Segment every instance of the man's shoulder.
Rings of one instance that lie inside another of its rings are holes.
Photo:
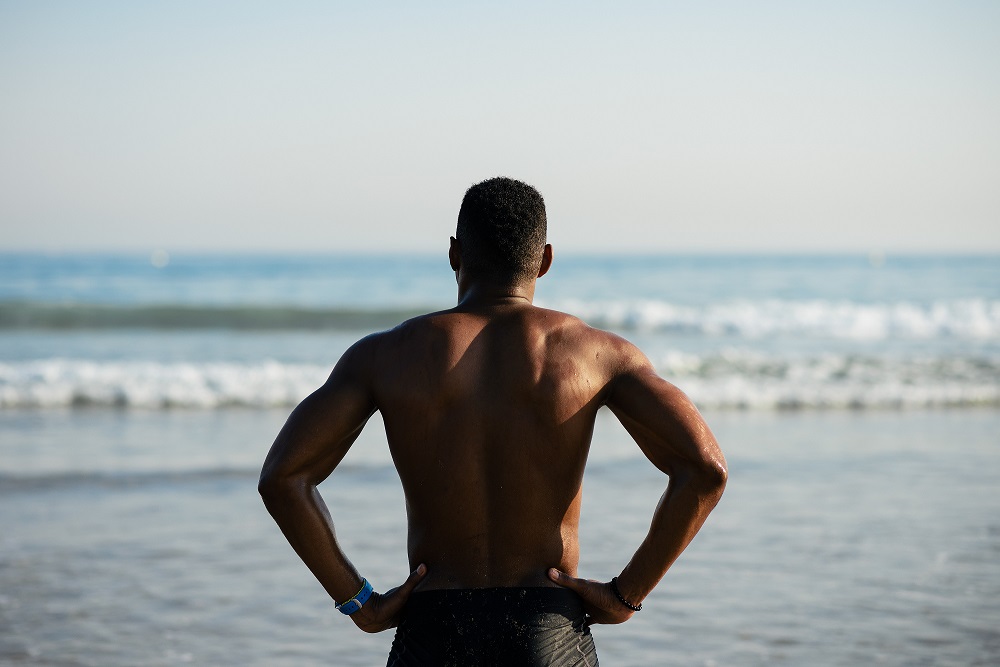
[[[359,359],[384,354],[391,350],[415,344],[425,344],[429,338],[439,334],[448,328],[448,316],[454,311],[444,310],[419,315],[408,319],[389,329],[378,331],[365,336],[353,344],[344,355]]]
[[[534,307],[539,317],[551,324],[553,329],[559,329],[577,334],[590,339],[602,341],[628,343],[615,333],[592,326],[578,316],[566,312],[540,307]]]
[[[549,341],[560,344],[570,344],[577,353],[599,355],[609,364],[616,367],[628,366],[645,361],[645,357],[635,345],[616,333],[592,326],[580,318],[565,312],[542,308],[537,308],[538,314],[541,320],[547,322],[546,331]]]

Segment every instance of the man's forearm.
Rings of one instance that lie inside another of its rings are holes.
[[[626,599],[633,603],[638,603],[648,595],[695,536],[721,497],[726,483],[726,473],[724,469],[704,469],[696,471],[675,472],[657,506],[648,534],[618,579],[618,587]]]
[[[327,507],[314,484],[298,484],[284,480],[277,482],[265,477],[259,486],[265,505],[298,555],[335,601],[342,603],[357,595],[364,580],[339,547]],[[427,573],[426,565],[420,564],[407,578],[404,583],[383,593],[372,592],[364,604],[350,613],[351,620],[362,630],[370,633],[382,631],[397,626],[403,607],[409,596]]]
[[[326,505],[315,486],[304,482],[262,480],[259,489],[266,507],[294,550],[335,601],[348,600],[361,587],[362,577],[343,553],[337,541],[333,524]]]

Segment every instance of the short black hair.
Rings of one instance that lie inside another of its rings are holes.
[[[536,278],[546,240],[547,224],[544,201],[541,195],[534,187],[510,178],[496,177],[481,182],[469,188],[465,194],[459,212],[456,235],[461,245],[463,267],[475,275],[494,281],[515,284]]]

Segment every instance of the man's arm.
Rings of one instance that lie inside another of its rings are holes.
[[[657,506],[647,536],[617,579],[617,588],[624,598],[634,605],[639,604],[652,590],[691,541],[721,497],[727,480],[726,461],[713,435],[693,404],[679,389],[657,375],[649,361],[632,347],[631,360],[612,381],[606,403],[652,463],[669,476],[669,483]],[[621,623],[633,614],[614,594],[610,585],[571,577],[554,569],[550,574],[554,581],[575,590],[582,596],[595,623]]]
[[[362,587],[362,577],[340,548],[328,509],[316,486],[327,478],[341,461],[376,408],[367,381],[363,340],[347,352],[334,369],[326,383],[301,402],[292,413],[273,444],[264,463],[258,488],[266,506],[293,548],[335,601],[347,601]],[[403,585],[384,594],[373,594],[365,605],[350,616],[360,628],[368,632],[377,632],[396,625],[398,614],[410,593],[427,571],[422,564],[411,574]]]

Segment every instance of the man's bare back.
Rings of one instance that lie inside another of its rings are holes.
[[[494,586],[555,586],[546,574],[549,567],[576,572],[581,482],[596,414],[607,396],[614,363],[628,344],[567,315],[534,307],[522,298],[500,298],[496,302],[451,310],[411,320],[397,329],[365,339],[351,354],[351,361],[367,374],[374,403],[383,416],[389,446],[407,497],[410,562],[434,564],[420,588],[478,588]]]
[[[337,544],[331,517],[316,488],[340,462],[372,414],[381,413],[391,454],[403,484],[408,516],[408,556],[413,572],[404,584],[383,594],[375,594],[351,616],[361,629],[373,632],[398,625],[410,593],[421,591],[532,587],[566,588],[578,594],[590,623],[619,623],[628,619],[695,535],[721,495],[726,480],[725,461],[709,429],[685,395],[660,377],[639,349],[615,335],[589,327],[570,315],[532,306],[535,282],[552,264],[551,246],[541,247],[527,278],[499,280],[481,268],[481,256],[453,238],[449,257],[459,285],[458,307],[420,317],[359,341],[342,356],[326,383],[298,406],[275,441],[262,472],[260,488],[269,509],[295,550],[335,600],[350,600],[364,580]],[[597,411],[604,405],[616,415],[652,463],[671,478],[647,534],[615,582],[604,583],[577,578],[581,484]]]

